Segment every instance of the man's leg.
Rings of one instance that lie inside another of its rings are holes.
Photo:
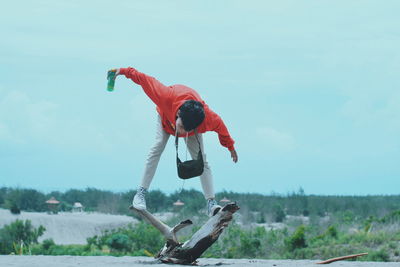
[[[161,155],[164,150],[170,135],[163,130],[160,116],[158,116],[156,128],[156,139],[154,144],[151,148],[146,161],[143,175],[141,185],[138,190],[138,191],[133,200],[133,206],[138,209],[146,209],[146,205],[144,196],[152,181],[156,171]]]
[[[204,195],[208,202],[208,215],[213,215],[219,211],[220,207],[215,200],[215,196],[213,184],[213,178],[210,166],[209,166],[204,149],[202,134],[197,134],[200,145],[202,151],[204,164],[204,169],[203,173],[200,177],[202,187]],[[197,159],[198,154],[199,150],[199,144],[195,135],[188,137],[188,140],[185,139],[188,149],[193,159]]]
[[[141,185],[143,188],[148,189],[151,183],[156,171],[161,155],[164,150],[167,143],[170,135],[163,130],[162,126],[161,119],[159,115],[158,116],[156,128],[156,139],[154,144],[151,148],[147,158],[143,175]]]

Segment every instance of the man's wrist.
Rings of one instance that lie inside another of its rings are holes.
[[[119,71],[119,75],[125,75],[127,73],[128,69],[129,68],[119,68],[118,71]]]

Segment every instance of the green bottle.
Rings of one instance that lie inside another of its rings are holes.
[[[107,86],[107,90],[111,92],[112,91],[114,90],[115,81],[116,69],[111,69],[113,70],[108,71],[107,76],[108,82]]]

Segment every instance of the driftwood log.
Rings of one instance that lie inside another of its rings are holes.
[[[233,215],[239,208],[236,203],[229,203],[222,208],[219,212],[208,220],[190,239],[183,243],[179,243],[176,236],[177,232],[187,226],[192,224],[192,221],[188,220],[183,221],[172,228],[162,222],[152,214],[146,210],[137,210],[131,206],[130,209],[136,212],[161,232],[166,239],[165,245],[155,257],[157,259],[164,263],[185,264],[193,264],[219,237],[225,227],[227,227],[232,218]]]
[[[354,258],[366,255],[368,255],[368,253],[359,253],[361,254],[357,254],[345,256],[329,259],[321,262],[316,263],[318,264],[328,264],[333,262],[338,261]]]

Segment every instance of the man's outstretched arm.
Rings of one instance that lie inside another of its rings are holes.
[[[144,91],[153,102],[158,106],[162,106],[166,99],[168,99],[171,93],[171,89],[163,84],[153,77],[140,72],[134,68],[129,67],[127,68],[120,68],[116,70],[116,77],[119,75],[123,75],[142,87]]]
[[[213,120],[214,127],[213,131],[217,132],[219,140],[222,146],[227,147],[230,152],[232,160],[236,163],[238,160],[238,156],[236,151],[234,147],[234,141],[231,137],[226,126],[225,125],[223,121],[217,114],[213,112],[214,122]]]

